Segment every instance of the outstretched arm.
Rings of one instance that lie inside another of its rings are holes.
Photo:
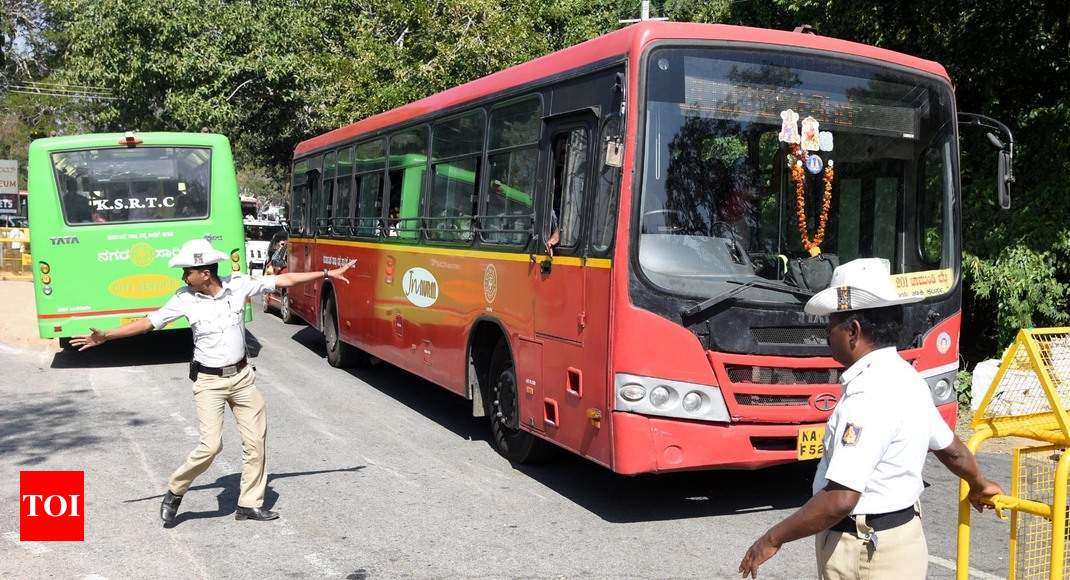
[[[78,348],[79,351],[96,346],[113,339],[121,338],[143,334],[153,330],[153,325],[148,318],[141,318],[135,322],[105,331],[102,331],[95,328],[91,328],[92,334],[84,336],[72,337],[71,341],[71,345]]]
[[[303,272],[299,273],[289,273],[281,274],[275,277],[275,284],[277,288],[287,288],[321,279],[323,276],[323,272]],[[327,270],[327,276],[331,279],[340,281],[349,284],[349,280],[345,276],[346,272],[356,264],[357,260],[352,260],[343,266],[335,269]]]

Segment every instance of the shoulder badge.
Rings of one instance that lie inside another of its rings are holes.
[[[841,443],[845,446],[852,446],[856,445],[860,438],[862,431],[862,427],[858,425],[850,423],[847,423],[844,429],[841,439]]]

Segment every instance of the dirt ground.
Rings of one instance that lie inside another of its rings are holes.
[[[58,341],[41,339],[37,332],[33,284],[30,280],[1,280],[0,285],[0,343],[17,349],[39,351],[58,351]]]

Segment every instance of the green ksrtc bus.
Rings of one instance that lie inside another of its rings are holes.
[[[60,339],[64,347],[69,337],[88,334],[91,327],[105,329],[133,321],[160,307],[183,283],[180,270],[168,267],[168,260],[190,239],[203,238],[231,256],[231,263],[220,265],[220,276],[246,269],[244,235],[236,176],[229,140],[221,135],[198,133],[120,133],[70,136],[34,140],[29,147],[28,206],[39,336]],[[167,328],[188,327],[187,321],[181,318]]]

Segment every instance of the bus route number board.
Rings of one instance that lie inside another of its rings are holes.
[[[797,458],[800,461],[819,459],[823,456],[824,450],[823,440],[825,432],[825,426],[800,429],[798,435]]]

